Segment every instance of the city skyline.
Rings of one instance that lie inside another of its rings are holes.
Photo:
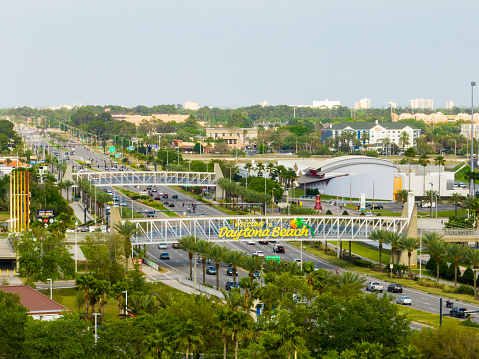
[[[340,3],[325,1],[246,1],[227,3],[217,0],[198,2],[187,0],[175,2],[145,0],[138,2],[102,0],[98,1],[86,0],[80,5],[53,0],[41,3],[31,0],[3,3],[0,19],[4,54],[1,63],[0,107],[49,107],[64,104],[121,105],[132,107],[137,105],[182,104],[188,101],[196,101],[202,106],[239,107],[257,104],[265,100],[271,105],[308,105],[317,100],[330,99],[341,101],[341,105],[351,107],[361,98],[370,98],[374,108],[386,107],[390,100],[405,108],[411,99],[433,99],[437,108],[443,108],[449,100],[459,107],[470,107],[471,97],[470,82],[479,80],[479,71],[473,62],[479,51],[474,46],[464,55],[457,57],[472,40],[479,27],[473,16],[479,9],[478,3],[462,1],[451,3],[443,0],[435,1],[386,3],[376,0],[361,2],[346,0]]]

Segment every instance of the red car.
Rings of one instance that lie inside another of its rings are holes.
[[[161,200],[161,197],[160,196],[156,196],[155,199],[156,200]]]

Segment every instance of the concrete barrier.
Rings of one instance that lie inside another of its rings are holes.
[[[212,288],[210,288],[201,284],[197,283],[195,288],[201,292],[215,296],[219,298],[224,299],[224,296],[222,292]],[[195,287],[195,283],[188,279],[179,277],[178,281],[183,284],[193,288]]]

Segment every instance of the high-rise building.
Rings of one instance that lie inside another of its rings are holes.
[[[199,108],[198,102],[194,101],[186,101],[184,104],[184,109],[187,110],[198,110]]]
[[[397,103],[393,102],[388,102],[388,107],[396,109],[394,108],[397,108]]]
[[[335,106],[341,106],[340,103],[340,101],[331,101],[327,99],[323,100],[325,101],[313,101],[313,107],[317,108],[324,107],[331,109]]]
[[[454,107],[454,103],[453,101],[449,101],[447,102],[446,103],[446,109],[452,109]]]
[[[371,100],[370,100],[366,98],[362,99],[357,102],[355,102],[355,109],[367,109],[371,108]]]
[[[415,109],[432,109],[434,108],[433,104],[433,100],[425,99],[412,99],[414,100],[410,100],[410,108]]]

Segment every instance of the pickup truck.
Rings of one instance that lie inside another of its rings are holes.
[[[462,318],[466,317],[466,315],[467,309],[463,307],[454,307],[454,308],[450,310],[450,316],[452,317],[454,316],[459,318],[463,317]]]
[[[384,290],[384,286],[377,282],[368,282],[366,288],[367,291],[371,291],[371,292],[375,291],[379,291],[381,294]]]

